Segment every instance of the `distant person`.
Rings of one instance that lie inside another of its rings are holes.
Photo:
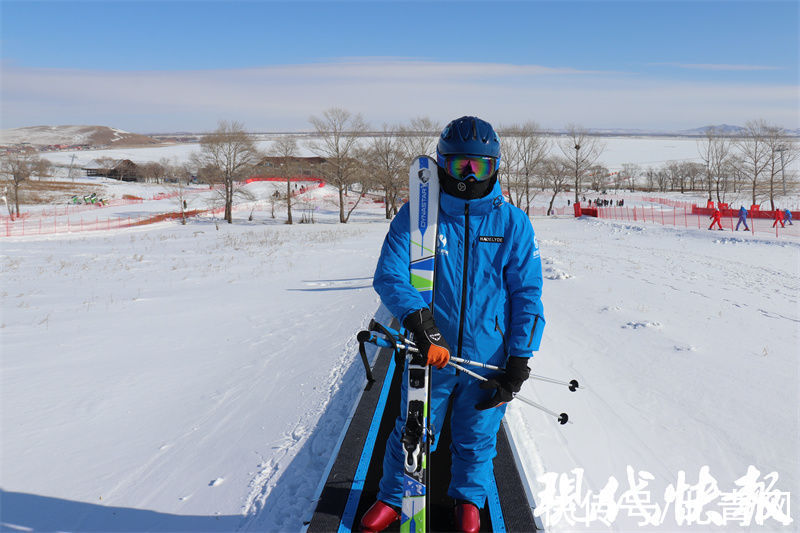
[[[786,227],[785,226],[784,221],[784,212],[779,209],[775,209],[774,214],[774,222],[772,226],[774,228],[776,227],[779,222],[782,228]]]
[[[746,208],[743,206],[741,206],[738,215],[738,221],[736,226],[735,231],[738,231],[740,225],[743,224],[745,231],[750,231],[747,222],[747,216],[748,214]]]
[[[792,220],[792,212],[788,209],[787,208],[784,212],[784,218],[785,222],[789,225],[793,225]]]
[[[722,226],[721,225],[721,213],[719,209],[714,209],[714,212],[710,218],[712,219],[712,222],[708,229],[710,230],[713,229],[714,225],[717,224],[719,230],[723,230]]]
[[[570,206],[571,204],[570,205],[570,201],[571,200],[567,199],[567,205]]]

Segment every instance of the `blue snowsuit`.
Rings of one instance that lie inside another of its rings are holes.
[[[784,212],[784,221],[790,225],[793,225],[792,220],[792,212],[788,209],[787,208]]]
[[[440,199],[433,314],[438,327],[451,348],[451,354],[503,367],[509,356],[530,357],[539,347],[545,323],[541,301],[542,277],[540,254],[531,223],[523,211],[505,202],[498,184],[482,199],[466,201],[441,192]],[[450,396],[453,398],[451,483],[448,492],[452,498],[470,501],[482,508],[492,479],[496,437],[505,409],[505,404],[482,412],[474,408],[476,404],[491,397],[495,391],[480,390],[478,381],[448,366],[442,369],[432,368],[430,414],[437,441]],[[426,305],[409,280],[409,209],[406,203],[393,220],[384,242],[373,283],[384,305],[402,322],[410,312]],[[403,407],[387,444],[378,499],[393,505],[401,506],[404,463],[401,438],[406,413]],[[400,404],[405,406],[405,393]]]
[[[735,231],[738,231],[739,227],[740,224],[744,224],[745,231],[749,231],[749,228],[747,224],[747,210],[742,206],[739,211],[739,216]]]

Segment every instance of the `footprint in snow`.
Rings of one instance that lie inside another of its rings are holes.
[[[634,329],[634,330],[642,328],[655,328],[659,329],[663,326],[658,322],[642,321],[638,321],[636,322],[629,322],[621,327],[624,329]]]
[[[673,349],[677,352],[682,352],[686,351],[691,352],[695,352],[696,350],[695,346],[689,345],[675,345]]]
[[[210,481],[208,486],[213,487],[214,487],[218,486],[222,484],[224,480],[224,478],[220,477],[214,480]]]
[[[568,273],[557,268],[548,267],[545,270],[546,273],[544,277],[550,280],[557,280],[568,279],[572,278],[572,275]]]

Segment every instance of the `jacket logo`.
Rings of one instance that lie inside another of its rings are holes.
[[[447,240],[445,236],[446,235],[440,234],[439,237],[438,250],[437,250],[439,254],[444,255],[449,255],[448,251],[446,248],[447,244]]]
[[[431,340],[435,342],[439,342],[441,339],[441,334],[439,333],[434,333],[428,335]]]
[[[496,243],[504,243],[504,237],[500,236],[479,236],[479,242]]]

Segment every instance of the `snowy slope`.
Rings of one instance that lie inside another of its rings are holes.
[[[346,418],[364,382],[353,335],[376,313],[387,319],[370,284],[386,225],[380,206],[367,203],[347,226],[335,224],[336,212],[328,202],[319,201],[316,224],[288,226],[259,210],[250,224],[244,209],[233,227],[206,220],[92,234],[2,240],[0,397],[2,524],[39,530],[219,531],[299,531]],[[778,489],[799,494],[800,477],[797,399],[800,395],[798,375],[800,247],[797,241],[586,220],[537,218],[533,220],[544,260],[547,328],[533,371],[549,376],[579,379],[586,389],[574,394],[550,384],[528,381],[523,393],[555,410],[568,412],[575,423],[563,427],[529,407],[512,403],[508,418],[535,494],[547,488],[536,477],[584,468],[584,489],[600,491],[612,475],[625,487],[626,465],[653,473],[653,500],[664,502],[663,490],[684,470],[692,484],[705,464],[725,491],[754,464],[762,473],[779,472]],[[632,530],[632,520],[621,515],[611,527],[595,521],[588,530]],[[554,531],[587,530],[564,520],[545,522]],[[676,531],[674,519],[668,513],[660,530]]]
[[[723,236],[701,230],[677,230],[584,220],[534,220],[544,260],[547,326],[541,352],[535,356],[534,370],[544,375],[576,378],[588,389],[574,394],[549,384],[529,381],[522,390],[555,410],[566,410],[576,423],[562,427],[526,406],[512,405],[509,412],[517,441],[522,442],[532,480],[546,471],[568,475],[575,467],[584,469],[584,488],[597,494],[613,476],[627,489],[626,467],[647,471],[656,476],[650,487],[654,501],[665,505],[664,491],[683,469],[690,484],[696,484],[701,466],[708,465],[721,490],[730,492],[752,464],[764,474],[775,471],[781,476],[777,487],[793,492],[793,509],[800,489],[799,433],[800,359],[800,247],[798,243]],[[624,531],[632,529],[639,520],[620,516],[615,523]],[[676,530],[673,504],[663,522],[666,530]],[[565,519],[550,530],[573,530]]]
[[[7,145],[25,143],[33,145],[124,145],[133,145],[156,144],[157,141],[149,137],[106,126],[78,125],[63,125],[59,126],[35,126],[0,130],[0,144]]]
[[[3,522],[45,529],[130,528],[134,530],[236,530],[245,514],[259,510],[280,476],[304,446],[314,446],[306,472],[296,474],[292,501],[280,516],[267,513],[274,530],[307,506],[361,382],[351,365],[355,354],[353,332],[372,317],[378,304],[369,280],[379,249],[365,244],[379,242],[385,224],[341,227],[332,225],[294,226],[239,225],[230,227],[198,222],[189,226],[75,238],[3,243],[2,474]],[[123,509],[117,516],[105,511],[106,506]],[[209,517],[187,522],[186,516]],[[320,428],[326,417],[334,422]]]

